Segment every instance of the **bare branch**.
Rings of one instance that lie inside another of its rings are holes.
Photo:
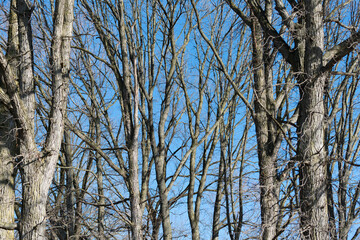
[[[19,224],[17,223],[0,223],[0,229],[9,230],[19,230]]]
[[[324,54],[323,61],[325,63],[322,72],[325,72],[331,70],[334,65],[347,55],[352,52],[360,41],[360,29],[358,32],[351,34],[351,36],[339,44],[330,49]]]

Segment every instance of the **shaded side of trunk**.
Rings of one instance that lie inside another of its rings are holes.
[[[74,180],[73,159],[73,155],[71,146],[70,137],[69,131],[65,131],[64,135],[65,145],[64,149],[65,153],[66,163],[66,193],[65,191],[66,197],[66,206],[67,214],[66,218],[67,228],[67,233],[69,238],[73,237],[75,233],[74,229],[75,223],[75,197]]]

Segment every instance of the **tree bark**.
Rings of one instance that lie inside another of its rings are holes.
[[[305,75],[300,87],[299,117],[298,122],[298,143],[297,156],[300,163],[300,203],[301,211],[300,222],[303,239],[329,239],[327,195],[327,170],[324,137],[324,91],[326,74],[321,74],[324,45],[324,39],[322,7],[322,1],[318,0],[305,0],[305,22],[306,26],[305,41],[305,56],[304,65]]]
[[[216,197],[214,205],[213,221],[212,226],[212,240],[219,240],[219,233],[221,229],[221,217],[220,219],[221,213],[221,202],[224,195],[224,176],[225,166],[224,168],[225,163],[224,162],[225,160],[221,158],[220,161],[217,177],[217,182]]]
[[[15,200],[14,163],[15,159],[14,158],[15,154],[14,147],[16,145],[11,131],[14,129],[14,125],[12,117],[3,106],[1,106],[0,115],[1,122],[0,122],[0,240],[9,240],[14,239],[14,230],[7,230],[1,228],[4,224],[14,223],[14,206]]]
[[[132,82],[130,68],[130,63],[128,51],[128,41],[126,36],[125,15],[125,11],[124,2],[121,0],[119,3],[119,23],[120,41],[122,57],[123,76],[123,80],[118,79],[119,81],[119,86],[123,86],[121,90],[122,110],[122,116],[124,124],[126,144],[128,151],[128,163],[129,173],[128,177],[130,194],[131,212],[131,225],[132,239],[137,240],[143,239],[142,226],[142,216],[143,214],[141,209],[139,180],[138,149],[139,145],[138,141],[139,129],[138,116],[139,100],[138,78],[134,72],[134,93],[132,93],[131,86]],[[134,71],[136,71],[137,66],[134,66]]]
[[[55,9],[54,26],[51,61],[52,61],[52,96],[51,107],[48,130],[44,148],[40,153],[38,150],[35,142],[34,127],[34,121],[30,120],[34,118],[35,107],[34,86],[33,61],[32,52],[32,34],[30,20],[32,9],[25,0],[18,0],[19,28],[20,56],[19,72],[20,76],[20,91],[21,101],[13,108],[19,113],[26,112],[26,114],[18,114],[16,115],[20,130],[22,164],[21,164],[23,199],[21,215],[20,234],[20,239],[29,240],[37,240],[46,239],[46,206],[47,196],[53,177],[55,170],[63,135],[64,123],[64,118],[66,114],[66,108],[70,62],[70,44],[72,33],[73,11],[73,0],[62,0],[56,1]]]
[[[67,237],[71,239],[75,234],[75,197],[74,180],[73,157],[73,151],[71,145],[70,134],[69,130],[65,130],[64,135],[64,152],[66,163],[66,189],[65,193],[66,199],[66,215],[67,213],[66,217],[65,215],[67,227],[66,225],[67,234]]]
[[[16,152],[16,142],[14,137],[15,123],[10,113],[4,105],[0,103],[0,226],[8,224],[14,224],[14,211],[15,197],[14,164]],[[10,14],[8,36],[8,46],[6,56],[14,73],[16,74],[16,68],[18,63],[17,59],[19,43],[18,36],[18,23],[16,11],[16,0],[12,0],[10,6]],[[14,230],[7,230],[0,227],[0,240],[9,240],[14,239]],[[4,84],[1,79],[0,84],[1,88],[5,88]]]
[[[273,128],[274,123],[269,114],[273,114],[271,101],[272,95],[272,72],[265,71],[272,68],[265,61],[264,57],[267,53],[264,44],[267,39],[263,40],[265,33],[263,36],[261,27],[257,20],[253,19],[252,22],[252,33],[253,57],[252,55],[255,97],[254,103],[255,107],[255,112],[254,119],[256,132],[257,144],[258,160],[260,171],[260,175],[259,179],[260,187],[261,225],[261,239],[267,240],[275,238],[277,222],[279,215],[279,184],[277,180],[276,159],[277,151],[275,148],[275,143],[276,129]]]

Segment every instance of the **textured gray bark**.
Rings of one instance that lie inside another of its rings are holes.
[[[322,5],[322,1],[318,0],[305,0],[305,22],[306,26],[305,41],[305,51],[304,68],[305,74],[300,91],[301,96],[299,104],[298,135],[298,146],[297,153],[300,164],[300,193],[301,221],[300,223],[304,239],[328,239],[329,235],[327,197],[327,173],[324,136],[324,103],[323,98],[326,74],[319,74],[323,64],[322,60],[324,48],[324,41]]]
[[[217,177],[217,182],[216,197],[214,205],[213,221],[212,226],[212,240],[219,240],[219,233],[222,226],[221,225],[221,218],[220,220],[221,212],[221,202],[224,195],[224,170],[225,172],[224,166],[224,162],[223,159],[220,163],[218,172]]]
[[[260,25],[256,20],[253,20],[252,33],[253,37],[252,41],[253,47],[253,66],[254,77],[255,99],[254,103],[255,107],[255,113],[254,118],[256,131],[258,159],[259,159],[260,176],[259,180],[260,186],[260,200],[262,227],[261,239],[273,239],[276,235],[277,220],[279,213],[279,184],[277,180],[276,159],[277,151],[274,149],[276,132],[273,121],[267,113],[273,114],[271,102],[272,95],[272,82],[271,73],[267,72],[265,68],[270,68],[273,66],[268,66],[263,58],[264,56],[264,37]]]
[[[31,18],[32,8],[28,3],[22,0],[18,0],[17,5],[19,24],[19,43],[20,49],[19,70],[20,94],[17,92],[16,87],[10,87],[15,80],[8,73],[7,86],[12,105],[11,110],[17,122],[21,147],[20,152],[22,157],[21,168],[23,199],[21,211],[20,239],[46,239],[46,204],[48,191],[52,180],[62,140],[68,88],[67,83],[69,77],[70,53],[70,44],[72,32],[73,10],[73,0],[56,1],[54,24],[54,31],[52,47],[52,74],[53,78],[52,87],[52,92],[53,96],[48,131],[43,152],[39,152],[35,143],[34,126],[33,122],[35,109],[34,77],[33,70]]]
[[[118,79],[119,83],[119,86],[122,86],[121,91],[121,96],[122,118],[124,123],[126,144],[128,151],[128,164],[129,174],[128,178],[129,182],[130,199],[131,207],[131,227],[132,239],[137,240],[143,239],[142,226],[142,215],[140,197],[139,175],[138,156],[138,143],[139,127],[138,118],[139,98],[138,80],[135,72],[134,97],[132,98],[132,92],[131,88],[132,84],[130,63],[128,51],[128,47],[125,24],[125,11],[124,2],[121,0],[119,3],[119,19],[120,41],[122,57],[123,76],[123,80]],[[136,72],[136,66],[134,66],[134,71]]]
[[[67,238],[72,238],[75,233],[75,196],[74,181],[73,158],[73,151],[71,146],[70,135],[69,130],[65,130],[64,135],[64,153],[66,164],[66,189],[65,193],[66,197],[66,222]]]
[[[160,197],[160,203],[161,201],[160,210],[162,220],[163,234],[163,238],[167,240],[173,239],[172,238],[172,230],[170,220],[170,211],[168,199],[168,194],[165,179],[166,179],[165,156],[165,151],[164,149],[160,151],[160,156],[155,160],[156,176],[156,180],[157,180]]]
[[[15,150],[14,152],[15,141],[11,131],[12,131],[14,127],[14,123],[12,117],[3,106],[0,106],[0,240],[9,240],[14,239],[14,230],[6,230],[1,228],[2,225],[14,223],[14,205],[15,201],[14,180],[14,160]]]
[[[14,164],[17,147],[14,136],[15,128],[15,123],[8,109],[0,102],[0,226],[9,225],[17,226],[14,222],[15,187],[14,174]],[[12,0],[10,6],[11,6],[9,23],[8,38],[8,43],[6,56],[15,75],[16,75],[16,71],[18,50],[18,24],[17,15],[15,11],[16,7],[16,1]],[[14,239],[14,230],[8,230],[0,228],[0,240],[9,240]],[[1,88],[5,88],[4,82],[1,79],[0,84]]]

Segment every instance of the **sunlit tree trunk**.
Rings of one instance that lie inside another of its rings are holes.
[[[14,175],[14,164],[16,152],[16,144],[14,136],[15,127],[15,123],[10,113],[3,104],[0,104],[0,240],[9,240],[14,239],[14,229],[16,225],[14,222],[15,186]],[[17,59],[19,43],[18,38],[18,23],[16,11],[16,0],[11,0],[10,9],[7,52],[6,56],[15,75],[16,75]],[[4,82],[1,82],[1,87],[5,89]]]
[[[136,76],[134,82],[134,94],[131,89],[132,86],[131,71],[127,39],[126,35],[125,16],[125,12],[124,1],[119,1],[119,11],[120,15],[119,18],[120,41],[122,56],[123,78],[122,82],[118,84],[121,88],[122,108],[122,114],[125,130],[126,145],[128,150],[129,188],[130,192],[131,214],[131,225],[132,239],[137,240],[143,239],[142,228],[142,214],[140,196],[138,154],[138,149],[139,145],[138,141],[139,129],[138,115],[139,101],[139,95],[138,80]],[[134,70],[136,71],[137,66],[134,66]]]
[[[14,205],[15,201],[14,176],[14,149],[15,143],[14,139],[12,135],[12,131],[14,127],[12,116],[0,105],[0,145],[0,240],[9,240],[14,239],[14,228],[17,226],[14,222]]]
[[[262,239],[273,239],[276,235],[276,228],[279,211],[279,207],[278,203],[279,199],[279,185],[277,180],[276,163],[276,153],[274,140],[276,134],[273,128],[274,123],[268,112],[272,115],[271,108],[271,100],[267,98],[273,95],[268,93],[272,87],[272,79],[269,72],[266,71],[266,67],[271,68],[271,66],[266,65],[264,59],[264,43],[262,30],[258,21],[254,19],[252,25],[253,64],[254,87],[255,93],[255,99],[254,103],[255,107],[255,113],[254,117],[257,141],[257,149],[259,161],[260,175],[259,181],[260,185],[260,199],[262,227],[262,231],[261,233]]]
[[[319,74],[323,64],[322,60],[324,48],[323,16],[322,1],[318,0],[305,0],[305,22],[306,26],[305,41],[305,54],[304,65],[305,75],[300,87],[300,94],[298,128],[298,146],[297,153],[300,164],[300,190],[301,224],[302,234],[304,239],[328,239],[329,235],[327,198],[327,170],[324,139],[324,92],[326,73]]]
[[[43,151],[39,152],[35,143],[34,128],[34,118],[35,108],[34,85],[32,42],[31,18],[32,8],[29,3],[22,0],[18,0],[17,5],[19,20],[19,28],[20,62],[19,66],[20,90],[20,100],[14,92],[14,103],[13,111],[20,127],[19,133],[22,161],[21,167],[22,187],[22,201],[20,232],[20,238],[25,240],[46,239],[46,206],[47,196],[53,177],[63,136],[64,118],[66,111],[67,94],[68,90],[67,84],[69,76],[70,58],[70,44],[72,32],[73,10],[73,0],[68,0],[56,1],[55,6],[54,29],[52,47],[52,98],[48,132]]]

